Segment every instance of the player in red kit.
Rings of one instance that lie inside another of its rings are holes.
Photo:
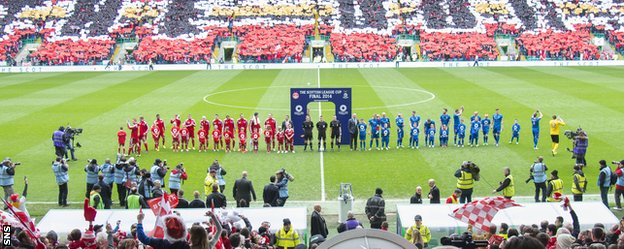
[[[233,135],[231,131],[230,131],[228,127],[226,127],[223,135],[225,142],[225,151],[226,153],[231,151],[231,148],[233,148]]]
[[[151,130],[152,137],[154,141],[155,149],[157,151],[159,151],[159,142],[160,138],[162,135],[160,131],[160,129],[157,125],[153,125],[150,130]]]
[[[206,151],[207,151],[207,133],[204,129],[200,129],[198,132],[199,148],[199,152]]]
[[[215,129],[214,129],[212,133],[213,141],[213,151],[219,151],[220,147],[221,136],[221,132],[219,130]]]
[[[276,135],[277,142],[278,146],[277,153],[286,153],[285,149],[284,148],[284,143],[285,139],[284,132],[281,127],[278,127],[278,129]]]
[[[134,153],[138,153],[139,156],[140,154],[140,146],[139,141],[140,137],[139,132],[139,127],[135,118],[133,120],[131,124],[128,120],[127,125],[128,127],[131,131],[131,136],[128,154]]]
[[[189,129],[184,125],[182,125],[182,127],[180,130],[181,143],[182,151],[186,150],[188,153],[189,149],[188,144],[189,144],[190,134]]]
[[[172,146],[173,152],[179,152],[180,148],[180,129],[179,127],[174,125],[171,129],[172,141]]]
[[[270,125],[266,125],[264,133],[265,140],[267,149],[267,153],[270,153],[271,151],[271,146],[273,138],[273,133],[271,129]]]
[[[165,129],[166,131],[165,125],[163,120],[161,119],[159,114],[156,114],[156,119],[153,124],[153,126],[155,126],[159,128],[162,141],[162,148],[165,149],[166,149],[165,144]],[[156,141],[156,143],[159,143],[159,141]]]
[[[274,152],[275,150],[275,141],[276,121],[272,116],[269,112],[268,117],[265,121],[264,125],[270,127],[272,136],[274,136],[271,138],[272,144],[272,148]]]
[[[257,132],[260,133],[261,127],[260,121],[257,112],[255,112],[251,119],[250,118],[249,125],[251,133]]]
[[[243,153],[247,152],[246,151],[246,133],[244,131],[240,131],[238,137],[239,135],[239,150]]]
[[[206,116],[202,116],[202,118],[200,122],[201,129],[203,129],[208,135],[210,131],[210,121],[207,120]]]
[[[258,152],[258,145],[260,137],[260,135],[259,130],[255,130],[257,131],[252,132],[251,136],[252,140],[253,152],[256,153]]]
[[[235,147],[235,138],[237,137],[232,135],[235,134],[234,119],[232,118],[228,115],[226,115],[226,117],[223,121],[224,125],[224,129],[229,129],[230,133],[231,140],[232,146],[231,148],[234,149]]]
[[[148,150],[147,136],[149,132],[149,126],[146,121],[145,121],[143,116],[140,116],[139,127],[140,142],[141,144],[139,144],[139,155],[140,153],[140,148],[142,143],[144,145],[146,153]]]
[[[221,149],[223,146],[223,142],[221,138],[222,138],[221,136],[223,132],[223,121],[221,120],[220,119],[218,114],[215,114],[215,118],[212,122],[213,128],[214,130],[218,130],[220,136],[219,137],[219,142]]]
[[[294,130],[290,124],[288,124],[286,130],[284,131],[286,152],[288,152],[290,149],[290,152],[295,153],[294,148]]]
[[[192,149],[195,150],[195,129],[196,123],[194,119],[192,119],[191,114],[189,114],[187,119],[184,124],[188,130],[190,140],[192,144]],[[188,152],[188,149],[187,150]]]
[[[170,124],[172,124],[172,125],[177,127],[180,128],[181,122],[180,115],[178,114],[176,114],[173,119],[170,120]]]
[[[127,134],[123,129],[123,127],[120,127],[120,129],[117,134],[118,138],[118,153],[122,153],[125,154],[126,150],[125,151],[125,146]]]

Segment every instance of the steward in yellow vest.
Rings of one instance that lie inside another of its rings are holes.
[[[292,249],[296,247],[299,243],[299,236],[297,232],[292,229],[291,222],[288,218],[287,218],[283,220],[283,227],[275,234],[275,238],[276,242],[275,244],[276,248],[281,249]]]
[[[493,191],[492,193],[502,192],[503,197],[507,199],[511,199],[515,194],[515,186],[514,182],[513,177],[510,172],[510,168],[509,167],[505,167],[504,169],[504,173],[505,177],[504,181],[500,182],[500,184],[498,188],[494,190]]]
[[[547,200],[549,202],[555,202],[559,201],[553,197],[557,194],[560,197],[563,193],[563,182],[558,176],[558,172],[557,170],[553,170],[552,172],[551,170],[551,178],[548,182],[548,196],[549,196]]]
[[[581,202],[583,199],[583,194],[586,190],[587,185],[587,181],[585,176],[580,166],[575,164],[574,169],[575,171],[573,175],[573,179],[574,183],[571,190],[573,194],[575,203],[576,202]]]

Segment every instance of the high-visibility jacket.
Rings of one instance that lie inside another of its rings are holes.
[[[571,190],[574,195],[579,195],[583,194],[585,187],[586,189],[587,181],[585,176],[578,173],[573,174],[573,178],[578,182],[578,186],[582,189],[578,189],[577,186],[577,184],[572,184],[572,188]]]
[[[458,178],[457,183],[457,188],[462,189],[472,189],[474,185],[474,180],[472,174],[472,173],[462,170],[461,172],[461,176]]]
[[[431,241],[431,236],[430,229],[424,225],[421,224],[420,228],[418,228],[416,224],[414,224],[408,228],[404,237],[405,237],[405,239],[411,242],[412,238],[412,234],[414,230],[418,229],[421,235],[424,244],[425,243],[429,243],[430,239]]]
[[[563,181],[560,179],[554,179],[556,180],[551,180],[550,183],[552,187],[552,191],[551,195],[558,192],[559,193],[563,193]]]
[[[299,236],[297,232],[291,227],[291,228],[287,233],[283,228],[278,231],[275,236],[276,240],[275,246],[277,247],[286,248],[292,248],[296,247],[299,243]]]
[[[104,209],[104,203],[102,198],[100,194],[101,193],[99,193],[95,191],[91,191],[90,196],[89,206],[94,207],[94,205],[96,209]],[[95,206],[95,197],[97,197],[99,198],[99,202],[97,206]]]
[[[141,208],[140,197],[138,194],[131,194],[126,197],[127,208],[130,209],[137,209]]]
[[[505,178],[508,178],[510,181],[509,185],[505,188],[503,189],[502,193],[504,197],[513,197],[515,194],[515,190],[514,181],[512,175],[509,175]]]

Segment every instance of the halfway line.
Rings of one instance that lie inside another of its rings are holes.
[[[321,201],[324,202],[326,201],[325,189],[324,168],[324,158],[323,154],[325,149],[324,147],[323,149],[320,153],[320,167],[321,187]],[[317,87],[319,88],[321,87],[320,82],[320,65],[317,69]],[[318,102],[318,105],[319,115],[322,115],[321,104],[321,102]]]

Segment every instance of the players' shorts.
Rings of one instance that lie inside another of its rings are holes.
[[[133,138],[131,138],[130,143],[133,144],[138,144],[139,142],[139,138],[135,137]]]
[[[551,139],[553,143],[559,143],[559,135],[551,135]]]
[[[189,141],[189,137],[181,137],[181,140],[184,142],[188,142]]]
[[[489,130],[483,130],[483,134],[486,135],[490,134],[489,133]]]
[[[374,139],[375,138],[379,138],[379,133],[373,133],[372,135],[371,133],[371,138]]]
[[[331,135],[331,139],[336,139],[340,138],[340,134],[338,133],[336,133],[332,132]]]
[[[494,127],[493,130],[493,134],[499,134],[500,132],[500,127]]]
[[[160,136],[152,136],[152,137],[154,141],[158,141],[160,138]]]
[[[172,141],[175,143],[179,143],[180,141],[180,139],[178,138],[172,138]]]
[[[202,144],[206,143],[206,139],[199,139],[200,144]]]
[[[305,133],[304,136],[304,140],[311,140],[313,137],[312,133]]]
[[[366,140],[366,134],[361,134],[360,136],[359,134],[359,139],[362,140]]]
[[[119,146],[125,146],[125,142],[119,142],[119,144],[118,142]]]
[[[326,140],[326,133],[319,133],[318,136],[318,140],[322,140],[320,139],[325,140]]]
[[[283,139],[277,139],[278,144],[282,145],[282,143],[283,145],[285,140]]]

